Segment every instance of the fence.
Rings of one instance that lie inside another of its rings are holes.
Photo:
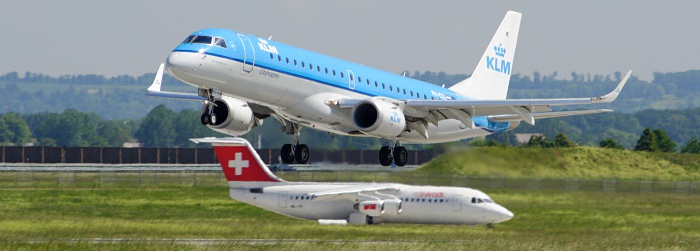
[[[306,172],[281,172],[276,174],[287,181],[336,182],[392,182],[416,185],[453,186],[469,187],[486,191],[500,189],[535,190],[600,191],[604,192],[665,193],[700,194],[700,182],[687,182],[607,180],[547,179],[530,179],[518,178],[451,176],[423,175],[410,172],[367,172],[345,171],[321,172],[310,171]],[[136,171],[121,172],[117,171],[102,172],[58,171],[53,172],[37,171],[5,171],[0,173],[0,188],[23,188],[68,187],[87,188],[96,187],[226,187],[227,183],[221,171],[184,171],[170,172]]]
[[[212,148],[126,148],[104,147],[20,147],[2,146],[0,150],[0,163],[89,163],[112,164],[140,164],[144,163],[159,164],[213,164],[218,163]],[[372,150],[316,151],[312,149],[310,153],[310,162],[344,163],[353,164],[378,164],[378,151]],[[416,151],[408,150],[409,160],[408,165],[419,165],[430,161],[434,155],[432,151],[424,150]],[[261,159],[268,164],[278,163],[279,149],[257,149]]]

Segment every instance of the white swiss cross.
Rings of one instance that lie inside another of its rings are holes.
[[[246,168],[249,167],[249,161],[247,160],[242,160],[242,153],[238,152],[240,153],[235,153],[235,157],[233,160],[229,160],[228,163],[228,167],[231,168],[235,168],[235,175],[238,176],[242,175],[242,168]]]

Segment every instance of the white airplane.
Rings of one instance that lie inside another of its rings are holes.
[[[521,121],[534,125],[536,119],[607,112],[612,110],[551,111],[553,106],[610,103],[616,99],[630,75],[630,70],[616,88],[607,95],[585,98],[539,99],[506,99],[521,18],[521,13],[509,11],[503,20],[470,78],[446,88],[294,47],[267,39],[226,29],[205,29],[192,33],[170,53],[165,64],[161,64],[153,83],[148,89],[147,95],[172,98],[199,100],[203,102],[201,122],[211,129],[234,136],[245,134],[271,116],[284,124],[283,133],[294,135],[292,144],[286,144],[280,149],[283,162],[306,164],[309,159],[309,148],[299,142],[300,128],[307,127],[324,131],[331,136],[335,134],[355,136],[376,137],[392,140],[392,144],[379,149],[379,162],[388,167],[393,161],[398,167],[406,164],[408,155],[401,143],[423,144],[455,141],[506,131],[517,127]],[[160,91],[164,68],[172,76],[199,89],[197,94]]]
[[[230,187],[230,198],[281,214],[302,219],[323,221],[338,220],[353,224],[399,223],[489,225],[506,221],[513,217],[513,213],[496,203],[487,195],[480,191],[468,188],[456,187],[415,186],[391,183],[323,183],[287,182],[275,176],[260,159],[257,153],[244,138],[200,138],[191,140],[196,143],[211,143]]]

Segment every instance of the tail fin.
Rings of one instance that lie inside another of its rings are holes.
[[[462,81],[449,88],[450,89],[467,97],[475,99],[488,100],[500,100],[505,99],[508,91],[509,83],[518,36],[521,18],[522,14],[514,11],[509,11],[505,16],[494,36],[489,44],[480,61],[470,78]]]
[[[274,185],[279,185],[279,182],[286,182],[275,176],[261,160],[259,156],[247,140],[240,138],[201,138],[190,140],[196,143],[211,143],[225,175],[225,176],[231,187],[260,187]]]

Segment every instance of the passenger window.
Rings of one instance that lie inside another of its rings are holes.
[[[378,87],[378,82],[376,81],[374,81],[375,87]]]
[[[371,80],[367,79],[366,80],[367,85],[370,85],[370,81]]]
[[[391,85],[389,85],[390,91],[393,91],[393,86]]]
[[[344,78],[344,74],[342,71],[340,74],[341,78]]]
[[[354,81],[354,75],[353,74],[349,74],[350,80],[353,81]]]
[[[386,89],[385,86],[384,82],[383,84],[382,82],[382,88],[385,89]]]
[[[309,65],[311,70],[313,70],[313,65],[310,63]]]
[[[226,43],[224,39],[219,37],[216,37],[215,40],[214,44],[218,47],[227,48]]]
[[[317,71],[320,72],[321,72],[320,66],[317,65]]]
[[[427,97],[424,93],[423,97],[426,101],[427,99]]]
[[[414,95],[413,91],[410,91],[410,92],[411,97],[415,96]]]
[[[328,74],[329,72],[327,68],[323,68],[325,69],[325,73]]]
[[[301,62],[302,68],[305,68],[305,63],[303,61]]]
[[[405,89],[403,89],[403,94],[406,95],[407,93]]]
[[[362,82],[361,78],[362,77],[358,76],[358,82]]]
[[[336,71],[334,70],[332,70],[333,74],[333,76],[336,76]]]
[[[296,67],[297,64],[297,60],[295,59],[294,58],[293,62]]]
[[[270,53],[270,58],[273,59],[274,59],[274,57],[273,53]]]
[[[278,55],[278,61],[281,62],[282,60],[281,61],[281,57],[282,56]]]
[[[286,56],[286,63],[289,64],[290,62],[288,58]]]

